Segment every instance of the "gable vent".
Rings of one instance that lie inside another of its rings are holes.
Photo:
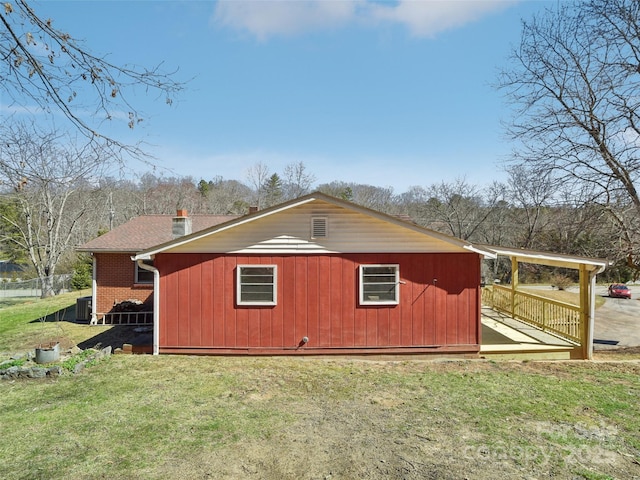
[[[311,238],[324,238],[328,236],[327,225],[327,217],[312,217],[311,222]]]

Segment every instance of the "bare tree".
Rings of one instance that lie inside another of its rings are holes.
[[[36,127],[19,124],[0,127],[0,139],[2,146],[0,161],[0,173],[6,180],[3,201],[13,203],[19,215],[0,214],[4,233],[12,232],[2,238],[3,242],[11,242],[24,252],[35,269],[42,283],[42,296],[54,295],[53,278],[60,261],[73,245],[73,236],[83,218],[93,210],[88,194],[79,202],[71,202],[72,198],[90,190],[109,163],[109,158],[97,144],[91,142],[80,145],[72,138],[55,133],[39,131]]]
[[[46,112],[60,111],[77,130],[92,141],[102,140],[112,148],[139,155],[142,151],[136,146],[127,145],[113,138],[101,134],[97,125],[108,120],[121,120],[122,113],[129,128],[134,128],[142,119],[141,115],[128,99],[127,92],[139,88],[156,92],[168,104],[172,104],[174,95],[183,88],[183,84],[173,80],[172,75],[161,71],[159,67],[150,69],[129,65],[115,65],[103,57],[92,54],[84,45],[68,33],[54,28],[54,20],[41,18],[26,0],[11,0],[3,3],[0,10],[0,91],[13,100],[13,105],[30,109],[29,101],[34,102],[38,108]],[[94,119],[97,124],[89,123],[88,118]]]
[[[554,204],[546,207],[544,211],[544,227],[537,235],[537,244],[542,249],[562,253],[586,256],[611,257],[616,255],[615,241],[611,234],[610,218],[606,217],[603,207],[588,200],[594,195],[587,184],[582,192],[577,192],[575,188],[564,191],[560,184],[554,197]]]
[[[419,210],[418,221],[425,226],[462,239],[487,241],[486,235],[481,234],[482,229],[487,227],[493,213],[500,205],[503,193],[501,189],[495,188],[484,190],[470,184],[462,177],[452,182],[443,182],[431,186],[427,191],[428,199]]]
[[[267,183],[268,179],[271,175],[269,167],[262,162],[257,162],[257,163],[248,168],[246,175],[247,179],[254,190],[255,196],[256,206],[260,209],[264,207],[265,199],[265,190],[264,188]]]
[[[302,161],[289,164],[285,167],[283,174],[283,197],[288,200],[298,198],[309,193],[312,186],[316,179],[314,175],[308,172],[304,163]]]
[[[191,177],[167,177],[154,175],[153,173],[145,173],[140,179],[134,194],[137,204],[137,214],[141,215],[152,214],[175,214],[177,209],[182,208],[186,209],[192,213],[201,213],[204,208],[202,198],[196,187],[195,180]]]
[[[526,165],[533,175],[542,177],[551,175],[565,187],[574,189],[576,199],[586,188],[593,194],[585,201],[604,205],[616,221],[630,262],[635,264],[640,254],[640,233],[638,229],[640,213],[640,196],[637,189],[640,167],[640,3],[635,0],[589,0],[563,3],[524,23],[520,45],[512,52],[512,64],[500,75],[499,84],[517,108],[509,131],[522,145],[513,157],[516,163]]]
[[[509,197],[512,203],[512,212],[513,224],[518,226],[513,245],[522,248],[534,248],[539,247],[536,243],[540,232],[545,228],[545,222],[550,218],[545,213],[554,202],[555,186],[550,172],[533,173],[523,165],[516,165],[508,168],[509,178]]]
[[[486,216],[473,238],[474,242],[480,242],[492,245],[507,245],[513,243],[513,230],[511,213],[512,209],[507,200],[508,194],[508,186],[500,182],[494,181],[489,185],[481,189],[482,197],[482,207],[486,212]]]

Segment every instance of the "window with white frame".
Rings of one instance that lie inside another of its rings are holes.
[[[361,305],[393,305],[399,303],[399,286],[400,282],[399,275],[399,265],[395,264],[388,264],[384,265],[360,265],[359,270],[359,286],[360,296],[359,300]]]
[[[238,265],[237,270],[237,305],[276,305],[277,301],[277,269],[276,265]]]
[[[139,266],[137,261],[134,262],[135,266],[135,284],[152,284],[154,280],[153,279],[153,272],[142,268]],[[145,265],[153,266],[153,260],[142,260]]]

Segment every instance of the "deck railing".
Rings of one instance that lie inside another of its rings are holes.
[[[153,325],[153,312],[149,311],[141,311],[139,312],[111,312],[98,314],[97,324],[108,325]]]
[[[508,314],[521,321],[544,331],[549,332],[576,343],[581,344],[581,316],[579,307],[571,304],[561,302],[538,295],[518,290],[514,291],[509,287],[498,285],[493,285],[482,288],[482,303],[498,311]]]

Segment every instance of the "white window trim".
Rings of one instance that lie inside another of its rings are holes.
[[[401,282],[400,281],[399,264],[363,264],[359,266],[359,305],[398,305],[400,296],[399,287]],[[373,300],[364,298],[364,285],[363,278],[365,269],[372,267],[393,267],[395,270],[395,281],[394,300]]]
[[[134,262],[135,267],[134,268],[134,284],[143,285],[150,285],[154,284],[152,272],[147,271],[140,268],[137,262]],[[139,281],[139,274],[142,270],[146,274],[151,276],[151,281]],[[143,260],[145,264],[153,266],[153,260]]]
[[[277,305],[277,286],[278,282],[277,265],[273,264],[243,264],[237,265],[236,272],[236,304],[239,306],[270,306]],[[241,272],[243,268],[273,268],[273,301],[243,301],[241,298]]]

